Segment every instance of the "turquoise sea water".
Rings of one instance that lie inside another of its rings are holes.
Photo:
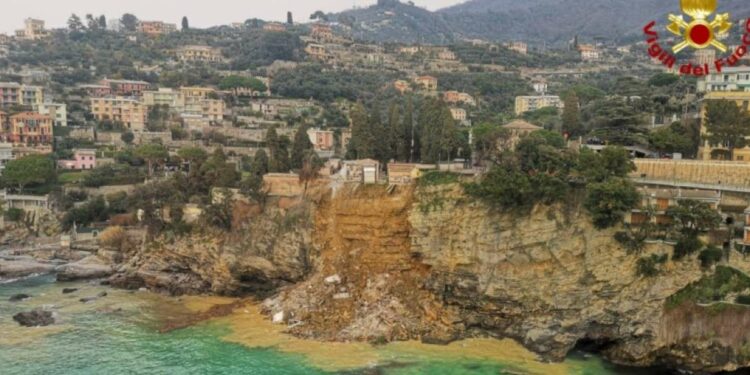
[[[309,364],[303,355],[284,353],[271,348],[253,349],[221,340],[231,331],[228,326],[212,322],[161,335],[157,330],[161,317],[154,312],[153,305],[159,301],[156,297],[145,298],[143,292],[129,295],[125,292],[108,290],[109,296],[91,304],[82,304],[78,299],[107,289],[93,284],[55,284],[51,275],[0,285],[0,375],[64,374],[323,374],[328,373]],[[433,360],[378,364],[374,367],[339,372],[343,374],[525,374],[525,369],[487,361],[446,361]],[[58,314],[59,324],[50,328],[23,328],[12,322],[12,315],[42,305],[53,305]],[[612,367],[595,357],[571,359],[573,373],[593,375],[604,374],[641,374],[645,371],[619,369]],[[10,303],[7,298],[17,293],[26,293],[35,297],[21,303]],[[61,289],[68,286],[80,287],[80,291],[71,295],[62,295]]]

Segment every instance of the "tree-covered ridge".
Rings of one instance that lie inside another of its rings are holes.
[[[379,1],[377,5],[325,16],[331,20],[345,19],[354,20],[352,33],[361,40],[445,44],[464,39],[481,39],[495,41],[519,40],[554,43],[565,43],[577,35],[591,38],[602,38],[610,40],[633,40],[638,37],[644,25],[651,20],[657,20],[665,23],[669,13],[680,14],[679,1],[636,0],[627,2],[616,0],[540,0],[524,1],[502,0],[474,0],[434,12],[399,1]],[[721,12],[730,12],[735,19],[741,19],[750,15],[744,0],[723,0],[720,4]]]

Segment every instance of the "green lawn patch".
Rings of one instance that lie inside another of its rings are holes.
[[[79,182],[83,180],[90,172],[86,171],[70,171],[68,172],[64,172],[60,173],[58,177],[58,181],[63,184],[74,184]]]

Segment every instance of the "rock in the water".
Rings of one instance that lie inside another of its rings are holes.
[[[52,311],[46,311],[37,309],[29,312],[22,312],[17,314],[13,316],[14,321],[18,322],[21,326],[30,327],[47,326],[55,323]]]
[[[16,294],[12,296],[9,299],[10,302],[16,302],[25,300],[31,298],[31,296],[26,294]]]
[[[77,289],[79,288],[64,288],[62,292],[64,294],[68,294],[73,293],[79,290]]]
[[[92,297],[85,297],[78,300],[83,303],[87,303],[95,301],[108,295],[107,292],[102,292]]]
[[[139,290],[145,286],[145,282],[143,278],[137,275],[130,275],[121,273],[113,276],[109,279],[111,286],[117,288],[129,290]]]

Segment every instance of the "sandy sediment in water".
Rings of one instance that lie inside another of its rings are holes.
[[[580,373],[574,363],[552,364],[542,363],[536,356],[512,340],[472,339],[455,342],[446,346],[428,345],[413,341],[376,346],[359,342],[346,343],[313,341],[300,339],[285,333],[286,326],[273,324],[260,311],[260,306],[252,303],[237,309],[230,315],[210,320],[209,324],[227,325],[232,331],[224,337],[224,341],[240,344],[250,348],[272,348],[288,354],[296,354],[304,356],[312,366],[329,371],[363,368],[394,363],[408,363],[432,361],[486,361],[500,364],[523,373],[551,375]],[[100,313],[139,314],[141,319],[145,313],[154,323],[154,329],[168,321],[188,319],[192,316],[206,312],[215,306],[236,303],[237,299],[205,296],[187,296],[176,298],[145,292],[128,292],[90,284],[67,284],[63,286],[81,288],[77,293],[61,295],[62,284],[53,284],[30,299],[19,303],[19,307],[25,310],[46,306],[57,312],[60,320],[57,324],[46,327],[31,328],[21,327],[9,317],[1,317],[0,322],[0,345],[16,345],[31,344],[48,336],[75,329],[74,325],[66,322],[66,317],[74,314],[94,311]],[[89,303],[80,303],[79,298],[94,296],[103,291],[107,291],[108,296]]]
[[[222,339],[252,348],[272,348],[287,353],[299,354],[305,356],[311,365],[329,371],[353,369],[393,363],[404,363],[430,361],[456,361],[467,360],[495,362],[511,368],[517,368],[524,373],[549,375],[576,373],[576,366],[562,363],[552,364],[541,362],[536,355],[527,350],[513,340],[473,339],[458,341],[446,346],[429,345],[414,341],[398,342],[380,346],[373,346],[367,343],[342,343],[313,341],[300,339],[284,333],[286,326],[273,324],[263,315],[258,305],[249,305],[236,311],[232,315],[214,320],[217,324],[227,324],[231,329],[231,333]],[[205,311],[209,304],[194,300],[189,300],[186,305],[198,311]],[[220,303],[227,303],[226,299]]]

